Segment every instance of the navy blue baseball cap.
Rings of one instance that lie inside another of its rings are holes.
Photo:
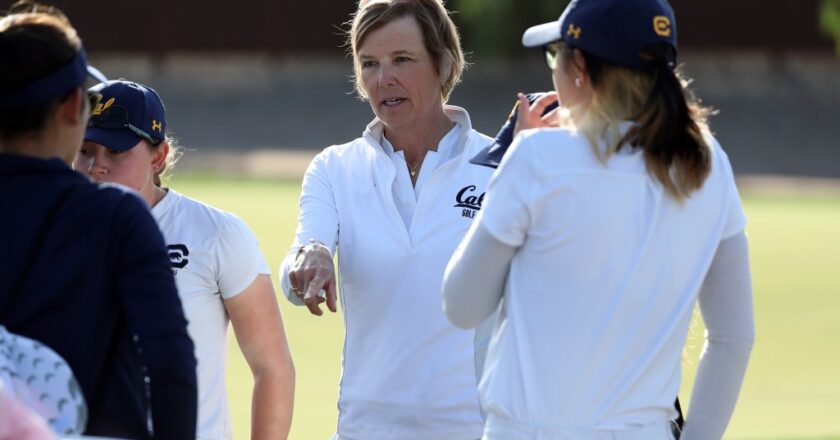
[[[559,41],[614,64],[635,69],[646,69],[651,67],[657,62],[664,61],[672,70],[676,64],[677,35],[675,18],[672,8],[666,0],[572,0],[558,20],[529,28],[523,35],[522,42],[525,47],[536,47]]]
[[[165,108],[157,92],[151,88],[135,82],[120,79],[101,83],[88,90],[101,96],[98,103],[92,110],[85,134],[84,141],[91,141],[117,151],[127,151],[143,139],[155,146],[164,141],[166,130]]]
[[[509,114],[507,119],[491,144],[483,149],[474,157],[470,161],[471,163],[486,166],[492,168],[497,168],[512,142],[514,131],[518,116],[519,102],[518,99]],[[532,104],[546,92],[538,92],[536,93],[530,93],[526,95],[528,102]],[[543,112],[543,116],[559,106],[559,101],[555,101],[548,105]]]

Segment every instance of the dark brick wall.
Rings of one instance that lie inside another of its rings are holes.
[[[678,22],[678,36],[681,45],[714,49],[752,49],[789,50],[830,50],[833,46],[831,40],[820,33],[818,22],[819,0],[671,0]]]
[[[78,29],[90,51],[115,51],[139,53],[238,51],[270,53],[275,55],[324,53],[334,54],[343,41],[338,28],[355,8],[356,0],[98,0],[45,0],[64,9]],[[757,49],[811,51],[829,51],[832,46],[831,41],[820,33],[818,26],[818,0],[671,0],[678,17],[678,29],[681,46],[708,49]],[[0,0],[0,8],[11,4],[11,0]],[[447,3],[457,7],[457,0],[451,0]]]
[[[333,53],[343,41],[338,28],[356,7],[353,0],[127,0],[56,0],[42,2],[58,6],[63,9],[79,32],[89,52],[101,51],[157,54],[169,52],[207,52],[230,51],[265,52],[279,55],[304,52],[324,52]],[[12,1],[0,0],[4,10]]]

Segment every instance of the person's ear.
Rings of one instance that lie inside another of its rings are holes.
[[[584,83],[589,83],[589,77],[587,67],[586,60],[581,51],[577,49],[573,49],[571,66],[573,70],[570,74],[571,78],[575,78],[575,84],[579,87]]]
[[[166,163],[166,159],[168,156],[170,148],[169,143],[165,141],[153,148],[152,152],[151,163],[152,169],[156,175],[157,174],[164,170]]]
[[[454,68],[454,62],[451,58],[447,56],[443,56],[441,60],[439,71],[439,78],[442,88],[446,81],[448,81],[451,75]]]

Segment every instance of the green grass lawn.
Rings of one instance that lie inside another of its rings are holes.
[[[726,437],[734,439],[840,439],[840,316],[840,227],[840,196],[821,196],[773,198],[757,193],[745,196],[755,298],[757,340],[740,400]],[[279,298],[297,372],[296,404],[291,439],[327,439],[334,432],[337,418],[336,402],[340,372],[343,327],[341,313],[315,317]],[[254,229],[269,264],[275,274],[281,259],[291,244],[296,223],[299,182],[246,179],[200,175],[185,175],[176,178],[170,185],[183,193],[239,215]],[[251,375],[236,345],[231,331],[227,381],[236,439],[249,439]],[[702,324],[698,317],[690,333],[681,396],[687,405],[697,357],[702,347]]]

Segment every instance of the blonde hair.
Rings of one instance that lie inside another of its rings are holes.
[[[701,105],[688,88],[688,82],[679,70],[673,71],[663,63],[651,71],[631,69],[607,63],[583,52],[593,89],[592,99],[580,108],[571,110],[575,113],[576,126],[588,139],[596,155],[602,161],[626,146],[643,150],[648,172],[659,181],[670,195],[681,201],[702,186],[711,171],[711,150],[705,138],[709,133],[707,120],[712,110]],[[564,63],[572,62],[572,48],[564,45],[563,54]],[[622,136],[620,127],[621,122],[633,121],[631,128]],[[605,150],[599,147],[605,140],[607,145]]]
[[[353,58],[355,87],[358,94],[363,100],[368,98],[361,79],[361,68],[358,58],[358,51],[367,36],[373,31],[396,19],[408,16],[414,17],[421,29],[425,47],[431,56],[441,82],[441,94],[443,101],[447,101],[452,91],[459,81],[466,65],[460,42],[458,30],[441,0],[361,0],[358,9],[349,23],[350,28],[347,34],[347,44]]]
[[[183,149],[177,139],[169,133],[167,133],[164,142],[156,146],[148,145],[153,150],[160,148],[165,143],[169,145],[169,150],[167,156],[164,161],[164,165],[154,175],[154,184],[159,187],[161,187],[164,180],[168,181],[174,173],[175,167],[176,164],[183,154]]]

